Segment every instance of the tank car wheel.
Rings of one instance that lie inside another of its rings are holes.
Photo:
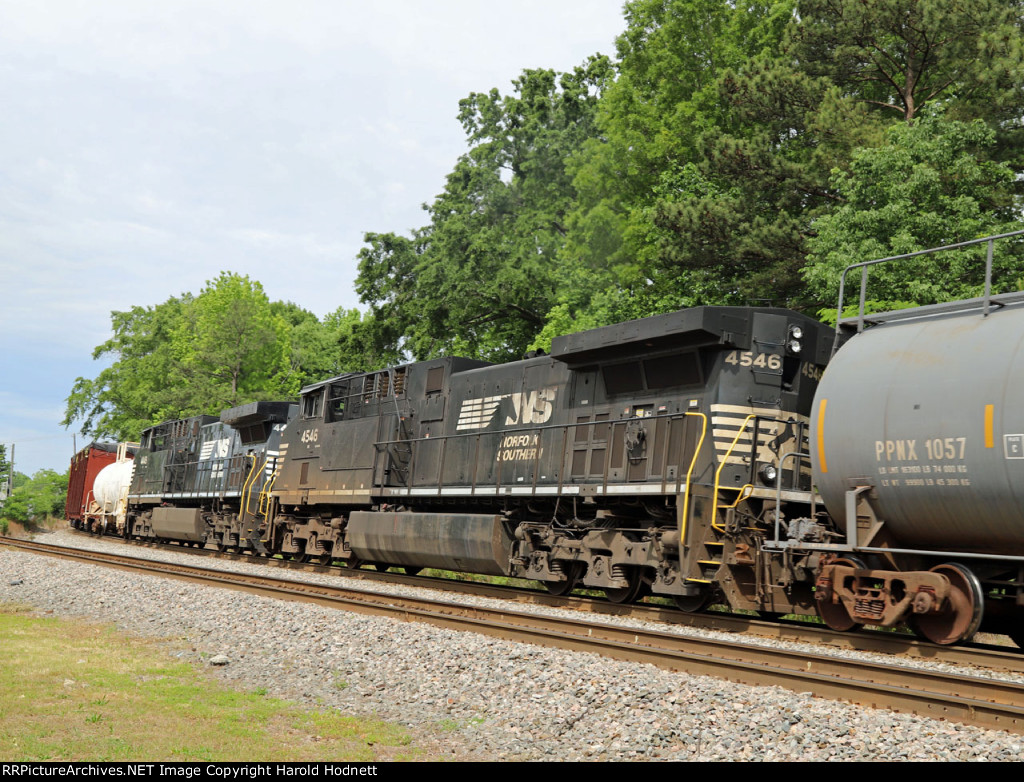
[[[818,615],[829,628],[838,632],[846,632],[860,629],[863,625],[855,621],[843,605],[837,605],[830,601],[817,601]],[[859,559],[852,556],[835,560],[832,564],[850,567],[857,569],[866,569],[865,564]]]
[[[613,603],[623,604],[635,602],[643,593],[646,585],[641,576],[639,568],[635,567],[629,567],[624,574],[624,578],[628,581],[628,586],[620,589],[605,587],[604,591],[608,599]]]
[[[673,600],[677,608],[686,613],[698,613],[703,611],[711,603],[713,596],[712,591],[708,590],[696,595],[687,596],[683,595],[674,595]]]
[[[911,619],[912,629],[931,642],[942,645],[949,645],[970,639],[978,630],[982,620],[984,604],[984,595],[979,579],[966,567],[956,563],[947,563],[931,568],[932,572],[940,573],[949,579],[951,588],[946,607],[941,613],[935,614],[914,615]]]

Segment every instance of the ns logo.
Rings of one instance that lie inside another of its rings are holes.
[[[512,414],[506,417],[505,426],[511,425],[532,423],[537,424],[545,423],[550,419],[553,409],[552,405],[555,395],[556,388],[550,387],[537,391],[513,393],[507,396],[511,399],[513,410]]]
[[[466,399],[462,404],[457,425],[457,431],[477,430],[486,428],[491,424],[503,400],[510,400],[511,408],[503,421],[505,426],[546,423],[551,417],[553,410],[553,404],[557,391],[557,387],[547,387],[539,390],[518,392],[481,398]]]

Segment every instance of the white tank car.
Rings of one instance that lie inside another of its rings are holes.
[[[126,519],[126,500],[134,468],[134,460],[128,459],[108,465],[97,474],[93,487],[93,495],[87,515],[94,530],[104,532],[111,531],[114,527],[118,533],[123,533]]]

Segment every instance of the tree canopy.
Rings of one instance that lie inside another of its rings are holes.
[[[80,421],[83,433],[120,439],[135,439],[141,430],[160,421],[205,413],[215,414],[225,408],[252,401],[294,398],[302,386],[330,375],[361,368],[373,351],[364,352],[366,320],[356,311],[337,310],[321,320],[292,303],[270,302],[260,283],[240,274],[223,272],[197,295],[186,293],[151,307],[137,306],[128,311],[111,313],[113,337],[95,349],[94,359],[113,358],[112,364],[92,379],[78,377],[67,401],[64,426]]]
[[[498,359],[517,357],[540,330],[562,284],[566,261],[558,255],[568,230],[566,222],[574,191],[566,160],[595,132],[594,117],[597,104],[612,73],[608,58],[594,57],[570,73],[558,74],[550,70],[527,70],[513,84],[514,94],[474,93],[460,103],[459,118],[471,146],[448,176],[444,191],[426,208],[431,222],[408,238],[391,233],[366,235],[367,246],[361,252],[356,287],[380,328],[381,343],[423,359],[444,352]]]
[[[21,522],[32,522],[41,521],[50,516],[60,516],[64,513],[69,478],[67,471],[62,474],[48,469],[44,469],[35,473],[31,479],[20,473],[16,473],[15,488],[0,510],[0,517]]]

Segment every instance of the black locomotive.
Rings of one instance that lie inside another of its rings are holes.
[[[614,601],[632,601],[646,593],[673,597],[683,609],[697,610],[718,594],[735,607],[775,612],[813,612],[813,561],[796,556],[783,561],[763,554],[761,541],[792,505],[804,511],[811,503],[809,461],[793,456],[807,451],[808,418],[815,390],[831,348],[831,330],[796,312],[771,308],[701,307],[557,338],[550,353],[499,366],[462,358],[444,358],[336,377],[303,389],[297,414],[282,403],[256,403],[221,414],[162,424],[146,432],[131,493],[135,534],[310,559],[420,568],[429,567],[532,578],[561,594],[579,585],[603,590]]]
[[[279,468],[281,435],[288,420],[295,415],[297,404],[285,402],[256,402],[224,411],[219,418],[206,415],[165,422],[143,431],[129,492],[129,522],[127,534],[138,538],[175,541],[196,546],[211,544],[220,549],[267,551],[261,542],[264,529],[272,511],[268,491]]]

